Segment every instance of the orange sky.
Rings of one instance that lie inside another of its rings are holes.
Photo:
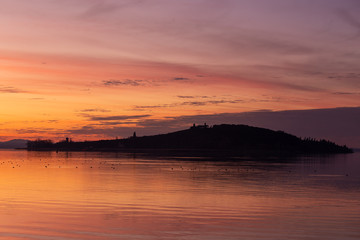
[[[358,1],[286,1],[282,0],[266,1],[184,1],[112,1],[83,0],[71,1],[47,1],[3,0],[0,12],[0,118],[0,141],[16,138],[43,138],[60,139],[70,135],[76,140],[94,139],[118,136],[126,137],[135,129],[140,132],[147,127],[156,127],[159,121],[186,116],[249,112],[264,110],[272,111],[348,107],[358,107],[360,100],[360,68],[359,19],[356,14],[360,7]],[[179,122],[177,128],[187,127],[191,122]],[[117,131],[110,134],[111,128]]]

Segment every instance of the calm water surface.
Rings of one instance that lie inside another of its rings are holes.
[[[166,157],[159,158],[123,153],[72,153],[8,151],[2,150],[0,154],[0,239],[187,239],[360,239],[360,154],[308,157],[293,159],[255,159],[245,158],[234,161],[227,160],[174,158]]]

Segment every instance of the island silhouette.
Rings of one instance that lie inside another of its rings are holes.
[[[204,125],[194,125],[188,129],[164,134],[138,137],[135,131],[132,137],[120,139],[89,141],[76,142],[67,137],[64,141],[54,143],[50,140],[42,140],[28,141],[27,146],[27,150],[32,151],[50,150],[63,151],[128,151],[151,150],[193,151],[200,150],[211,152],[229,152],[242,155],[257,153],[342,153],[352,153],[353,151],[345,145],[341,146],[327,140],[319,140],[312,138],[302,138],[280,131],[273,130],[245,125],[235,125],[225,124],[209,126],[205,123]]]

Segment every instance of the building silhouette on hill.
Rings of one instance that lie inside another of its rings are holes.
[[[202,129],[209,128],[209,124],[208,126],[205,122],[204,125],[196,125],[194,122],[193,126],[190,127],[190,129]]]

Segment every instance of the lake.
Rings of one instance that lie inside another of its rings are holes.
[[[143,239],[204,239],[209,240],[230,239],[360,239],[360,153],[324,156],[306,156],[294,158],[249,158],[225,159],[173,157],[153,157],[140,154],[121,153],[69,152],[33,152],[9,150],[0,150],[0,239]]]

